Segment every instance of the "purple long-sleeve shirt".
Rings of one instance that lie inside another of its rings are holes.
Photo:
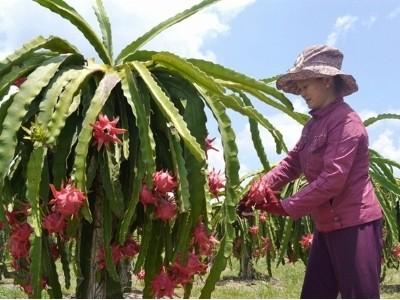
[[[304,174],[309,184],[298,192],[282,201],[283,208],[292,218],[297,219],[306,215],[311,215],[318,230],[326,232],[361,224],[382,218],[382,213],[369,176],[368,136],[365,128],[360,118],[344,100],[340,99],[321,109],[311,111],[312,119],[304,126],[301,138],[295,146],[278,165],[265,175],[265,179],[272,189],[279,190],[286,184]]]

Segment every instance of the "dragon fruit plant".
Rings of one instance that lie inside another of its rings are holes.
[[[56,258],[61,260],[65,288],[69,288],[72,269],[77,272],[76,298],[122,298],[122,275],[128,272],[126,265],[132,264],[132,273],[144,277],[144,297],[172,296],[175,287],[185,288],[185,296],[190,296],[190,282],[196,274],[206,277],[200,296],[209,298],[232,250],[239,181],[239,165],[235,136],[227,110],[233,110],[250,119],[253,140],[262,164],[268,165],[258,131],[258,124],[264,126],[274,137],[277,151],[286,150],[282,136],[263,115],[253,108],[248,94],[304,123],[306,116],[293,111],[292,103],[266,81],[257,80],[209,61],[183,58],[172,53],[141,50],[143,46],[159,33],[212,4],[218,0],[205,0],[159,24],[127,45],[117,56],[113,55],[110,23],[101,0],[96,0],[94,7],[102,34],[101,38],[75,9],[62,0],[33,0],[38,4],[66,19],[82,33],[101,59],[100,63],[84,58],[77,48],[64,39],[55,36],[34,38],[0,62],[0,207],[0,221],[11,231],[8,246],[15,265],[24,276],[18,284],[33,297],[40,298],[44,287],[51,298],[62,298],[60,276],[55,264]],[[224,170],[208,174],[207,151],[215,150],[206,127],[206,109],[210,110],[219,130],[225,164]],[[210,225],[209,199],[216,197],[221,200],[221,226],[217,237]],[[30,207],[18,219],[11,213],[21,207]],[[3,99],[13,84],[18,92]]]
[[[302,241],[300,237],[313,231],[309,218],[294,222],[288,218],[269,216],[262,212],[264,200],[262,180],[243,188],[239,176],[238,150],[229,114],[232,110],[248,118],[252,141],[264,171],[271,169],[261,140],[258,126],[262,124],[273,137],[277,154],[287,150],[281,134],[251,103],[257,99],[303,124],[309,117],[293,110],[292,103],[271,85],[275,78],[258,80],[206,60],[183,58],[172,53],[143,50],[143,46],[159,33],[219,0],[205,0],[159,24],[130,43],[117,56],[113,54],[111,27],[101,0],[96,0],[94,7],[101,31],[101,38],[75,9],[62,0],[32,0],[72,23],[81,32],[96,51],[101,62],[85,58],[76,47],[60,37],[38,37],[28,42],[0,62],[0,224],[9,236],[5,247],[12,259],[12,266],[17,273],[15,281],[31,297],[40,298],[44,289],[51,298],[62,298],[60,278],[64,278],[63,286],[69,289],[72,269],[76,274],[76,298],[121,298],[126,276],[131,272],[144,281],[143,298],[174,296],[176,289],[184,289],[184,296],[188,298],[191,292],[191,284],[196,276],[204,277],[200,297],[209,298],[231,254],[238,255],[249,240],[253,245],[248,252],[248,257],[267,257],[269,275],[272,261],[295,261],[299,256],[304,262],[311,238]],[[371,150],[371,176],[384,211],[386,232],[384,258],[387,266],[399,266],[398,213],[399,181],[392,173],[400,165]],[[222,148],[218,149],[212,145],[213,139],[208,136],[206,112],[208,108],[218,127]],[[223,170],[208,170],[207,151],[221,151],[225,164]],[[282,198],[302,188],[304,178],[285,187]],[[394,114],[383,114],[364,121],[366,127],[382,119],[400,117]],[[240,200],[245,217],[240,219],[235,210]],[[56,260],[61,261],[63,277],[55,264]],[[6,97],[12,85],[17,92]]]

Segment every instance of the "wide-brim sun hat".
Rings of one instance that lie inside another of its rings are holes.
[[[277,88],[285,92],[299,95],[300,93],[296,83],[300,80],[315,78],[339,76],[342,80],[341,96],[346,96],[358,91],[358,86],[354,77],[351,75],[343,73],[341,69],[343,58],[343,54],[336,48],[326,45],[315,45],[307,48],[298,56],[294,65],[291,69],[288,70],[286,74],[280,75],[276,82]]]

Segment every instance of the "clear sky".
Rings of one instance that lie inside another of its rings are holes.
[[[344,54],[343,70],[355,77],[359,85],[359,92],[346,98],[347,102],[358,111],[363,119],[384,112],[400,113],[400,100],[398,94],[398,71],[400,67],[400,0],[338,0],[332,1],[306,0],[223,0],[201,13],[169,29],[143,48],[149,49],[169,50],[186,57],[199,57],[211,60],[256,78],[265,78],[284,72],[293,64],[298,53],[307,46],[314,44],[328,43],[342,50]],[[68,22],[54,15],[49,11],[30,0],[0,0],[0,59],[36,35],[56,35],[67,39],[89,57],[96,56],[81,34]],[[163,20],[198,2],[197,0],[104,0],[113,28],[115,55],[125,45]],[[400,121],[385,121],[369,127],[370,146],[392,159],[400,161]],[[259,168],[260,164],[252,147],[247,120],[232,112],[232,119],[237,135],[241,165],[241,173]],[[300,134],[301,127],[280,113],[260,104],[255,105],[282,132],[289,147],[293,146]],[[67,2],[78,10],[96,30],[99,30],[91,6],[92,1],[71,0]],[[267,133],[263,132],[263,141],[271,161],[277,161],[272,140]],[[210,154],[210,167],[223,168],[221,153]],[[299,97],[291,97],[297,109],[306,112],[307,108]],[[209,130],[212,137],[218,135],[214,122],[209,122]],[[217,146],[221,142],[217,137]]]

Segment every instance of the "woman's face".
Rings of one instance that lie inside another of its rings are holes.
[[[332,85],[333,81],[331,78],[313,78],[311,79],[301,80],[297,82],[297,84],[300,94],[304,99],[306,103],[310,109],[317,109],[322,108],[332,102],[335,98]]]

